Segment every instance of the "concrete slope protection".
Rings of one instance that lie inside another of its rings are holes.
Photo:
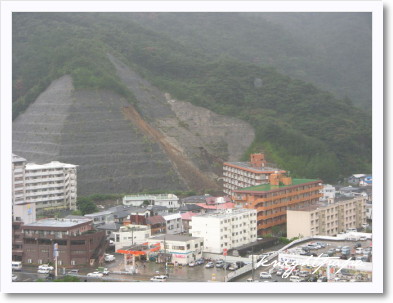
[[[26,158],[29,162],[43,163],[55,160],[78,165],[78,195],[86,195],[96,193],[125,193],[140,192],[153,189],[160,190],[184,190],[188,188],[177,174],[168,158],[159,145],[143,134],[138,128],[123,117],[122,108],[128,105],[125,99],[109,91],[73,90],[71,76],[63,76],[51,84],[24,113],[19,116],[13,123],[13,153]]]
[[[185,102],[172,99],[170,94],[161,91],[145,80],[115,57],[108,55],[120,79],[134,95],[137,101],[136,108],[119,95],[109,90],[74,89],[71,76],[66,75],[54,81],[13,123],[13,153],[26,158],[29,162],[44,163],[54,160],[78,165],[78,195],[87,195],[95,193],[136,193],[146,191],[209,190],[221,190],[218,180],[222,175],[222,161],[238,161],[253,141],[255,136],[253,128],[247,123],[238,119],[215,114],[209,110]]]

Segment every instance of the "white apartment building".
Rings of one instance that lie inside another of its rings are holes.
[[[366,209],[365,205],[366,198],[361,196],[353,198],[343,198],[335,201],[330,199],[327,203],[321,203],[303,208],[287,210],[287,237],[291,238],[300,236],[305,237],[319,235],[333,236],[352,228],[360,228],[366,221]]]
[[[221,254],[224,249],[230,249],[244,245],[253,242],[257,240],[257,211],[253,209],[228,209],[224,211],[194,216],[191,219],[189,232],[195,237],[200,237],[204,238],[204,252],[217,253]]]
[[[136,244],[141,244],[147,242],[148,238],[151,237],[151,231],[150,226],[142,225],[135,225],[129,224],[131,225],[121,226],[118,232],[113,232],[113,236],[115,245],[115,251],[123,248],[130,247]]]
[[[36,207],[36,212],[39,213],[45,210],[68,209],[76,209],[77,189],[77,165],[68,164],[55,161],[45,164],[41,164],[29,163],[23,158],[13,155],[13,205],[20,202],[34,203]]]
[[[162,216],[166,222],[166,233],[169,234],[178,234],[182,232],[183,232],[183,227],[181,215],[180,213],[175,213],[177,214],[173,214]]]
[[[178,208],[180,207],[179,200],[179,199],[176,195],[172,194],[159,194],[155,195],[127,195],[123,197],[123,205],[139,207],[143,205],[145,201],[147,201],[149,206],[150,205],[154,205],[163,206],[171,209]]]
[[[269,164],[265,161],[264,154],[251,154],[250,158],[250,162],[225,162],[223,165],[223,190],[227,195],[232,195],[234,190],[264,184],[270,184],[270,174],[285,173],[286,171],[275,168],[273,164]]]
[[[201,237],[194,237],[183,235],[160,235],[148,239],[148,244],[153,245],[159,243],[160,245],[160,254],[170,255],[170,259],[169,262],[177,263],[185,265],[202,257],[204,249],[204,239]]]
[[[320,201],[327,201],[329,199],[334,199],[335,197],[336,191],[335,187],[329,184],[324,184],[322,189],[321,192],[323,195],[324,196],[320,197]]]

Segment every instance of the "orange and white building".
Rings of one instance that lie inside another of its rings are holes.
[[[284,231],[286,230],[285,225],[287,221],[287,210],[292,209],[297,209],[317,203],[322,195],[320,192],[322,188],[321,180],[305,179],[293,179],[282,174],[270,174],[269,179],[269,183],[240,189],[234,191],[233,198],[238,207],[254,209],[257,211],[257,225],[258,235],[264,235],[272,233],[272,228],[277,226]]]
[[[265,155],[261,153],[251,154],[250,158],[250,162],[225,162],[223,165],[223,180],[224,182],[223,187],[224,187],[223,191],[228,195],[232,195],[234,190],[247,187],[260,185],[265,184],[269,184],[270,176],[271,174],[286,173],[286,171],[276,168],[274,164],[267,163],[265,159]]]

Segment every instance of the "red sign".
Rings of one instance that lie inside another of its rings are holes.
[[[227,254],[227,249],[225,249],[227,248],[223,249],[223,255],[226,256]]]

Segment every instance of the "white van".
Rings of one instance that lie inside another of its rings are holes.
[[[15,271],[20,271],[22,268],[22,262],[18,261],[12,261],[12,270]]]
[[[290,282],[300,282],[301,280],[299,276],[291,276],[290,278]]]

